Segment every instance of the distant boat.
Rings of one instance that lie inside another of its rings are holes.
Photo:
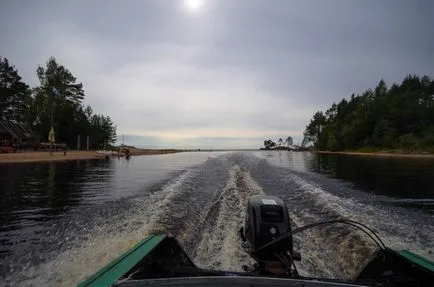
[[[129,151],[131,150],[127,148],[124,152],[124,153],[126,157],[126,159],[130,159],[130,158],[132,155],[131,151]]]

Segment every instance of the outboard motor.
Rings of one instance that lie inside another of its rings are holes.
[[[300,254],[294,254],[292,236],[289,237],[265,248],[258,249],[282,235],[291,232],[291,227],[287,208],[284,202],[279,198],[272,196],[253,196],[248,199],[244,228],[241,228],[240,235],[243,242],[242,244],[248,254],[259,263],[257,268],[260,271],[264,269],[267,262],[272,262],[281,261],[282,258],[291,264],[293,260],[300,260]]]

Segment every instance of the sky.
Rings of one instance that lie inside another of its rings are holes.
[[[50,0],[31,1],[19,0],[0,2],[0,56],[8,58],[29,85],[37,86],[36,68],[53,56],[82,82],[86,93],[85,104],[90,104],[95,112],[109,115],[117,126],[119,141],[143,147],[208,148],[259,148],[265,139],[293,137],[296,143],[301,141],[304,129],[315,111],[327,109],[332,103],[375,86],[382,78],[390,85],[401,80],[409,74],[434,76],[434,1],[426,0],[339,0],[334,1],[246,0],[129,0],[58,1]]]

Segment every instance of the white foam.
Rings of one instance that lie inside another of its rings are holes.
[[[239,228],[243,225],[245,207],[250,196],[264,193],[259,185],[253,180],[247,172],[243,172],[237,164],[229,170],[229,178],[219,200],[214,206],[218,208],[216,216],[218,217],[214,226],[208,226],[201,239],[196,250],[195,263],[204,268],[220,269],[237,271],[241,271],[242,265],[249,265],[253,263],[252,259],[245,253],[240,244],[239,233]]]
[[[34,266],[23,266],[22,271],[16,273],[6,280],[13,285],[28,286],[73,286],[97,271],[109,262],[113,260],[145,237],[150,229],[154,228],[155,222],[161,214],[167,212],[165,206],[176,193],[179,192],[179,186],[191,175],[191,171],[187,171],[164,187],[160,191],[153,194],[144,200],[138,200],[134,206],[133,210],[128,210],[128,217],[112,218],[105,224],[97,227],[92,231],[92,235],[88,241],[82,243],[80,246],[69,249],[61,253],[55,258],[49,262]]]
[[[386,208],[379,208],[375,206],[358,202],[352,199],[344,198],[331,194],[320,187],[296,175],[291,175],[291,179],[302,189],[305,194],[309,195],[309,200],[314,202],[318,206],[336,213],[345,218],[355,220],[363,223],[373,229],[377,233],[387,246],[396,249],[409,249],[428,258],[432,258],[434,249],[434,241],[428,242],[426,238],[434,238],[434,227],[424,224],[422,229],[420,227],[414,227],[414,221],[404,216]],[[308,208],[302,214],[291,214],[292,219],[297,221],[297,225],[303,225],[319,220]],[[348,241],[339,242],[337,250],[351,250],[345,247],[350,243]],[[375,246],[367,239],[365,245],[359,248],[372,248]],[[352,260],[345,260],[341,262],[344,265]],[[353,233],[362,236],[358,231]],[[358,265],[363,266],[363,262],[359,262]],[[365,251],[359,250],[362,255]],[[349,254],[352,258],[355,254]],[[352,253],[357,253],[354,249]]]
[[[205,225],[203,232],[197,235],[197,245],[193,247],[195,252],[194,261],[201,267],[241,271],[241,265],[254,263],[241,247],[237,232],[243,223],[246,203],[250,196],[265,193],[248,172],[237,165],[232,165],[230,158],[221,160],[228,166],[229,176],[224,188],[215,192],[212,199],[203,198],[203,210],[193,211],[180,207],[176,211],[172,209],[176,200],[183,195],[183,185],[196,174],[192,170],[185,172],[158,191],[149,196],[134,199],[133,207],[124,213],[110,217],[107,223],[92,229],[89,240],[61,253],[49,262],[35,266],[26,265],[7,280],[10,285],[31,286],[70,286],[75,285],[86,277],[94,273],[154,230],[167,228],[164,224],[172,219],[183,218],[182,216],[195,216],[194,220],[188,221],[179,235],[181,243],[183,239],[193,236],[188,233],[194,228],[194,224]],[[421,230],[412,226],[413,221],[391,211],[331,194],[319,186],[289,172],[285,177],[289,184],[296,186],[294,193],[288,195],[288,199],[304,204],[305,208],[299,208],[296,212],[289,210],[292,221],[298,226],[319,221],[322,215],[328,212],[362,222],[375,229],[388,245],[395,248],[407,248],[417,252],[424,256],[431,257],[434,250],[434,241],[422,242],[423,238],[434,239],[434,227],[426,223]],[[374,246],[369,240],[355,244],[361,237],[357,232],[350,235],[323,231],[315,229],[295,236],[295,245],[302,254],[302,261],[297,264],[299,271],[304,275],[332,277],[338,276],[351,277],[363,266],[363,260],[367,260],[366,251]],[[209,212],[213,215],[212,225],[207,225],[206,219]],[[220,192],[217,201],[214,197]],[[328,249],[333,243],[335,247]]]

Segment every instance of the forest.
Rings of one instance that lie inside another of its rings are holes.
[[[408,152],[434,152],[434,81],[428,76],[409,75],[399,84],[392,84],[389,89],[384,80],[380,80],[374,90],[369,89],[361,94],[352,94],[349,100],[343,99],[338,103],[333,103],[327,111],[316,111],[305,130],[302,146],[312,145],[317,150],[339,151],[346,150],[372,151],[385,150],[400,150]]]
[[[23,81],[16,68],[8,62],[8,58],[0,58],[0,120],[6,120],[21,123],[31,131],[33,142],[48,141],[49,134],[52,126],[54,130],[54,138],[57,143],[65,143],[70,148],[75,148],[77,144],[77,139],[79,135],[83,148],[89,136],[91,148],[99,148],[114,144],[116,137],[116,127],[109,116],[95,113],[89,105],[84,106],[85,93],[83,86],[69,70],[57,62],[54,57],[50,57],[44,66],[37,67],[36,74],[40,84],[35,87],[31,87]]]

